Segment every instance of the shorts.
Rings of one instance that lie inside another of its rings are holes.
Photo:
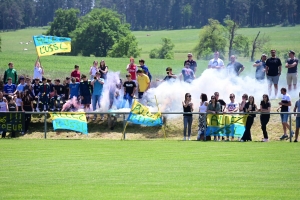
[[[91,96],[83,96],[83,99],[81,99],[81,104],[88,105],[86,104],[91,104]]]
[[[281,118],[281,122],[284,123],[288,122],[289,114],[280,114]]]
[[[300,117],[296,117],[296,128],[300,128]]]
[[[279,80],[279,75],[275,76],[267,76],[268,83],[271,84],[278,84]]]
[[[286,80],[287,78],[287,85],[291,85],[293,83],[295,86],[297,83],[297,73],[287,73]]]

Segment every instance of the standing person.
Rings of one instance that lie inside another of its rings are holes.
[[[197,69],[197,65],[196,61],[193,60],[193,56],[192,53],[188,53],[187,57],[189,58],[184,62],[184,67],[186,64],[187,63],[191,64],[190,65],[190,69],[193,70],[194,74],[196,74]]]
[[[278,112],[280,108],[280,112],[288,112],[290,111],[291,101],[290,95],[287,92],[286,88],[281,88],[282,99],[281,102],[277,103],[281,106],[277,109]],[[287,134],[287,129],[292,132],[292,136],[294,134],[292,130],[290,130],[290,125],[289,127],[288,120],[289,114],[285,114],[287,113],[283,114],[280,114],[282,123],[283,129],[284,134],[280,137],[280,140],[288,139],[290,137]]]
[[[92,87],[90,83],[87,79],[86,75],[82,74],[84,75],[81,76],[82,80],[80,83],[80,94],[81,104],[85,105],[84,106],[84,110],[85,112],[89,111],[91,102]]]
[[[289,52],[289,58],[286,62],[285,67],[288,68],[286,79],[287,79],[288,90],[291,91],[292,89],[292,82],[293,84],[293,89],[296,90],[297,88],[297,70],[298,60],[299,59],[295,58],[295,52],[291,50]]]
[[[295,115],[297,114],[294,115],[297,116],[296,119],[296,125],[295,138],[294,142],[298,142],[299,131],[300,125],[300,114]],[[295,106],[293,111],[296,112],[300,112],[300,92],[299,93],[299,99],[297,102],[296,100]]]
[[[3,93],[0,89],[0,112],[7,112],[8,110],[8,106],[6,98],[5,98]],[[2,131],[2,138],[5,138],[6,136],[6,131]]]
[[[237,104],[235,100],[235,96],[232,92],[232,94],[230,94],[229,99],[230,97],[230,101],[227,105],[226,112],[230,113],[234,113],[238,111],[239,109],[238,102]],[[229,141],[229,135],[227,135],[227,137],[226,141]],[[232,140],[234,140],[234,134],[231,139]]]
[[[243,135],[240,141],[242,142],[247,141],[252,141],[251,130],[252,124],[253,126],[254,119],[256,116],[256,114],[249,114],[247,118],[245,130]],[[249,101],[245,104],[244,108],[244,112],[246,113],[250,113],[255,112],[257,111],[257,107],[255,103],[254,97],[253,96],[249,96]]]
[[[33,93],[34,99],[36,102],[36,112],[40,112],[39,108],[40,94],[40,85],[39,80],[40,82],[39,78],[35,78],[34,81],[36,82],[32,85],[33,89]]]
[[[127,70],[130,75],[131,73],[131,79],[134,81],[138,80],[137,79],[137,69],[138,71],[136,64],[134,64],[134,59],[132,56],[130,59],[130,62],[127,66],[126,70]]]
[[[151,83],[152,77],[152,76],[149,70],[149,69],[145,64],[145,60],[142,59],[140,60],[139,61],[140,66],[137,66],[142,69],[149,78],[149,79]]]
[[[63,81],[63,85],[65,89],[65,100],[68,100],[70,96],[70,89],[69,84],[71,83],[70,78],[71,77],[65,77],[67,78]]]
[[[256,72],[255,77],[257,81],[263,81],[265,79],[266,69],[266,61],[267,57],[266,54],[262,54],[261,59],[254,62],[253,67],[256,67]]]
[[[263,137],[262,142],[267,142],[269,141],[268,136],[266,125],[268,124],[270,118],[270,114],[261,114],[260,116],[261,128],[263,132]],[[264,94],[263,97],[263,99],[260,104],[260,112],[263,113],[270,113],[271,108],[271,104],[269,100],[269,96],[266,94]]]
[[[80,76],[79,66],[77,64],[76,66],[75,64],[74,69],[71,73],[71,77],[74,77],[76,80],[76,82],[80,82],[80,78],[81,74]]]
[[[34,72],[33,79],[39,78],[37,79],[42,80],[42,76],[44,75],[44,70],[39,61],[41,59],[38,57],[35,63],[34,70]]]
[[[102,95],[104,80],[105,79],[101,78],[101,73],[99,72],[97,72],[95,77],[94,78],[92,82],[91,80],[91,85],[93,86],[92,101],[93,112],[94,111],[96,111],[96,106],[98,105],[99,109],[101,107],[100,102],[101,97]],[[93,121],[96,120],[97,116],[95,113],[94,116]],[[103,119],[103,115],[101,115],[101,122]]]
[[[141,99],[142,99],[143,96],[146,91],[147,93],[147,91],[150,87],[150,81],[149,77],[145,74],[144,74],[142,70],[138,70],[137,72],[138,78],[137,77],[138,87],[138,98]]]
[[[79,96],[79,89],[80,83],[76,82],[76,80],[77,79],[73,78],[71,79],[71,83],[69,84],[70,98],[71,100],[74,96],[77,100]]]
[[[217,101],[216,96],[212,95],[211,98],[211,100],[208,105],[207,109],[207,113],[217,114],[217,113],[221,112],[221,106],[219,102]],[[220,141],[220,137],[218,134],[218,140],[215,134],[214,136],[214,141],[218,141],[216,140]]]
[[[214,95],[217,103],[218,102],[219,102],[221,107],[221,111],[219,112],[224,112],[226,108],[226,103],[223,99],[219,99],[219,92],[215,92]]]
[[[230,58],[230,62],[227,66],[228,74],[232,76],[239,76],[240,74],[245,68],[241,63],[237,62],[236,63],[236,59],[235,55],[232,55]]]
[[[8,62],[8,67],[9,67],[4,73],[4,77],[3,82],[6,84],[8,81],[9,76],[12,80],[12,84],[17,84],[18,76],[17,77],[17,72],[14,68],[13,69],[14,65],[11,61],[9,64]]]
[[[198,141],[204,138],[205,134],[206,126],[206,114],[203,113],[205,113],[207,112],[208,100],[207,95],[203,93],[200,96],[200,101],[199,112],[203,114],[199,114],[198,123],[198,132],[197,139]]]
[[[267,59],[266,64],[266,72],[268,83],[269,96],[271,97],[272,88],[272,84],[274,84],[275,95],[275,99],[277,99],[278,87],[279,78],[281,74],[282,66],[281,60],[280,59],[276,57],[276,50],[271,50],[271,57]]]
[[[23,89],[23,92],[30,91],[32,98],[33,96],[33,92],[32,88],[33,90],[31,80],[29,77],[26,77],[26,83]]]
[[[39,88],[40,89],[39,94],[39,98],[41,101],[43,105],[43,108],[44,112],[48,111],[49,98],[50,92],[50,87],[48,83],[47,84],[47,79],[43,77],[42,79],[42,83]]]
[[[65,103],[65,86],[60,83],[60,79],[55,79],[54,82],[55,82],[54,89],[54,95],[51,99],[51,105],[52,109],[50,110],[55,111],[53,110],[57,109],[57,111],[61,110],[61,108],[60,104],[62,100],[63,104]]]
[[[191,69],[190,68],[190,63],[188,62],[185,63],[185,68],[183,68],[180,76],[180,80],[182,80],[182,75],[183,77],[184,82],[190,83],[195,79],[195,75],[193,70]]]
[[[184,122],[184,129],[183,133],[184,137],[183,140],[186,140],[186,134],[188,128],[188,140],[190,140],[191,134],[191,129],[193,118],[192,114],[183,114]],[[193,111],[193,103],[191,101],[191,97],[190,93],[186,93],[185,95],[185,99],[182,103],[183,107],[183,112],[188,113],[192,113]]]
[[[93,61],[93,66],[90,67],[90,73],[89,71],[90,76],[90,80],[92,81],[96,75],[96,73],[99,69],[98,68],[98,61],[94,60],[96,61]]]
[[[8,111],[13,112],[18,112],[18,106],[17,106],[13,96],[8,96],[7,100],[8,102]],[[16,137],[16,132],[14,131],[11,132],[11,137],[14,138]]]
[[[242,102],[240,103],[239,104],[239,110],[240,112],[244,112],[244,108],[248,100],[248,95],[247,94],[243,94],[242,98]]]
[[[208,68],[208,69],[212,68],[210,69],[222,69],[224,68],[224,64],[223,60],[219,58],[219,52],[217,51],[215,52],[214,53],[214,58],[209,61]]]
[[[105,61],[103,60],[101,60],[99,68],[99,71],[101,75],[101,78],[105,80],[107,79],[108,67],[105,63]]]
[[[122,108],[124,108],[127,101],[128,101],[129,105],[129,108],[131,108],[132,104],[132,102],[134,95],[136,91],[136,86],[135,82],[131,79],[131,74],[128,74],[126,75],[127,81],[125,81],[123,85],[124,91],[124,95],[122,104]]]
[[[12,83],[12,78],[10,77],[7,78],[7,83],[4,87],[4,94],[7,98],[8,95],[14,95],[14,94],[16,90],[16,85]]]
[[[33,103],[33,99],[32,99],[30,94],[28,90],[25,94],[25,95],[22,100],[22,110],[23,112],[27,111],[29,112],[34,111]],[[28,132],[29,128],[29,125],[31,121],[31,114],[25,114],[25,133]]]

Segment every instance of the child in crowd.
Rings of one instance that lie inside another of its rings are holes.
[[[19,111],[22,111],[22,104],[23,92],[21,92],[17,91],[16,94],[16,104],[18,108]]]

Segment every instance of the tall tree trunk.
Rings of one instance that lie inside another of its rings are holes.
[[[228,58],[230,61],[230,57],[232,54],[232,50],[234,38],[235,36],[236,23],[234,20],[234,23],[232,27],[231,26],[230,34],[229,47]]]
[[[256,37],[253,42],[252,47],[251,59],[252,63],[254,60],[254,56],[256,48],[257,48],[256,43],[257,40],[259,36],[260,32],[261,31],[259,31]]]

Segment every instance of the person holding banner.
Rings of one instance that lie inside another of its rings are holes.
[[[227,107],[226,112],[230,113],[234,113],[238,111],[239,108],[238,103],[235,102],[235,95],[232,93],[229,98],[230,98],[230,103],[227,104]],[[229,141],[229,137],[228,135],[226,141]],[[232,136],[231,140],[234,140],[234,136]]]
[[[184,137],[183,140],[186,140],[186,134],[188,128],[188,140],[190,140],[191,134],[191,129],[193,118],[192,114],[183,114],[184,122],[184,129],[183,133]],[[186,93],[185,95],[185,99],[182,103],[183,107],[183,112],[186,113],[192,113],[193,111],[193,103],[191,101],[191,95],[190,93]]]
[[[211,99],[208,105],[207,109],[207,113],[217,114],[218,113],[222,111],[221,109],[221,105],[217,100],[216,96],[212,95],[214,96],[211,96]],[[220,141],[220,136],[218,136],[218,140],[215,134],[214,136],[214,141]]]
[[[207,108],[208,104],[207,100],[207,95],[203,93],[200,96],[200,100],[199,112],[203,114],[199,114],[199,117],[198,122],[199,120],[198,127],[198,132],[197,139],[198,141],[202,139],[203,140],[205,134],[206,126],[206,114],[203,113],[205,113],[207,112]]]
[[[261,114],[260,116],[261,128],[263,132],[263,137],[262,142],[267,142],[269,141],[268,136],[266,125],[268,124],[270,118],[270,114]],[[271,103],[269,101],[269,96],[266,94],[264,94],[263,97],[263,99],[260,104],[260,112],[265,113],[270,113],[271,107]]]
[[[252,141],[251,132],[251,128],[253,124],[254,120],[254,119],[256,116],[256,114],[249,114],[247,118],[245,129],[245,131],[240,141],[243,142],[248,141]],[[249,100],[245,105],[243,111],[246,113],[250,113],[255,112],[257,111],[257,107],[255,103],[254,98],[253,96],[249,96]]]

